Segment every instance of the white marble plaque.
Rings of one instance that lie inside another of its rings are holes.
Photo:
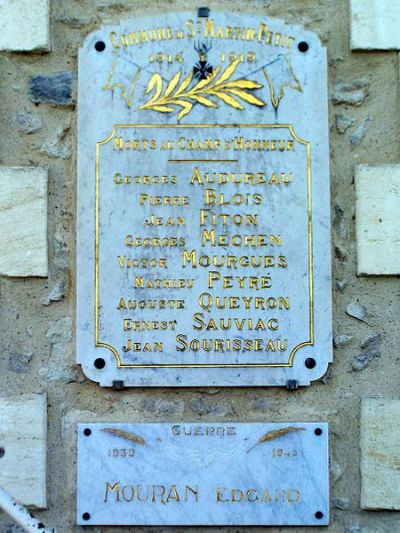
[[[329,524],[328,441],[328,423],[306,423],[172,424],[164,423],[142,424],[78,424],[78,468],[77,523],[83,525],[279,525],[320,526]]]
[[[87,376],[105,386],[170,386],[307,385],[324,374],[332,356],[329,186],[326,75],[326,53],[315,34],[267,17],[212,13],[198,19],[197,11],[124,21],[118,26],[102,28],[88,37],[79,53],[79,95],[77,291],[77,358]]]

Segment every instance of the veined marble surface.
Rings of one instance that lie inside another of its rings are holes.
[[[77,266],[77,358],[87,376],[107,387],[118,381],[120,386],[240,386],[287,385],[289,379],[303,386],[324,375],[332,356],[329,185],[326,74],[326,53],[315,34],[275,19],[246,15],[214,13],[199,21],[194,12],[122,21],[119,26],[101,28],[87,38],[79,54],[79,100]]]
[[[96,423],[92,424],[78,424],[78,468],[77,523],[81,525],[294,525],[320,526],[329,524],[328,423],[181,423],[177,424],[161,423],[136,424]]]

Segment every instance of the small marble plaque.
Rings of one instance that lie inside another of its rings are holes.
[[[77,358],[87,376],[105,386],[222,386],[307,385],[324,374],[332,358],[330,234],[326,73],[326,52],[315,34],[279,20],[243,14],[209,13],[207,18],[188,12],[124,21],[118,26],[104,27],[89,35],[79,53],[77,301]]]
[[[328,423],[241,423],[237,424],[189,423],[114,424],[96,423],[92,424],[78,424],[78,469],[77,522],[81,525],[173,525],[177,526],[200,525],[241,525],[320,526],[329,524],[328,439]]]

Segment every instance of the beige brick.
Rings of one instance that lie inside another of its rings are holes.
[[[18,168],[0,167],[0,274],[10,276],[33,276],[46,277],[48,273],[47,220],[47,169],[39,167],[30,167]]]
[[[400,49],[400,34],[399,30],[400,10],[400,3],[396,0],[351,0],[351,49],[375,49],[379,50]]]
[[[364,399],[362,403],[361,416],[361,476],[362,480],[361,495],[361,508],[366,509],[383,509],[400,510],[400,400],[388,399]]]
[[[356,223],[358,275],[395,275],[400,274],[400,165],[361,165],[356,168],[355,178],[356,192]]]
[[[50,13],[49,0],[0,0],[0,51],[50,51]]]
[[[33,394],[14,397],[0,398],[0,447],[5,450],[5,454],[0,460],[0,485],[19,501],[25,505],[37,508],[46,508],[46,463],[47,419],[47,399],[45,394]]]

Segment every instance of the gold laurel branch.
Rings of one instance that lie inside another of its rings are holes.
[[[119,429],[113,428],[102,428],[101,431],[109,433],[117,437],[119,437],[128,440],[137,444],[142,444],[142,445],[146,444],[145,440],[141,437],[132,433],[124,431]]]
[[[154,91],[152,97],[138,108],[138,110],[148,109],[165,113],[174,112],[176,107],[181,108],[177,118],[180,119],[186,115],[192,110],[194,103],[198,103],[206,107],[218,108],[218,104],[209,97],[217,98],[235,109],[244,109],[241,100],[247,103],[261,107],[267,104],[248,91],[263,88],[261,84],[248,80],[240,79],[229,81],[238,67],[240,60],[232,62],[222,73],[220,66],[216,67],[208,78],[199,81],[193,86],[189,88],[193,79],[192,71],[184,78],[180,85],[182,70],[178,71],[169,82],[163,92],[164,84],[160,74],[156,73],[151,78],[145,91],[146,95]]]
[[[259,439],[254,445],[247,450],[247,454],[258,445],[267,442],[277,439],[283,436],[293,432],[302,431],[306,429],[303,427],[298,427],[290,426],[288,427],[279,429],[268,432],[261,437]]]

